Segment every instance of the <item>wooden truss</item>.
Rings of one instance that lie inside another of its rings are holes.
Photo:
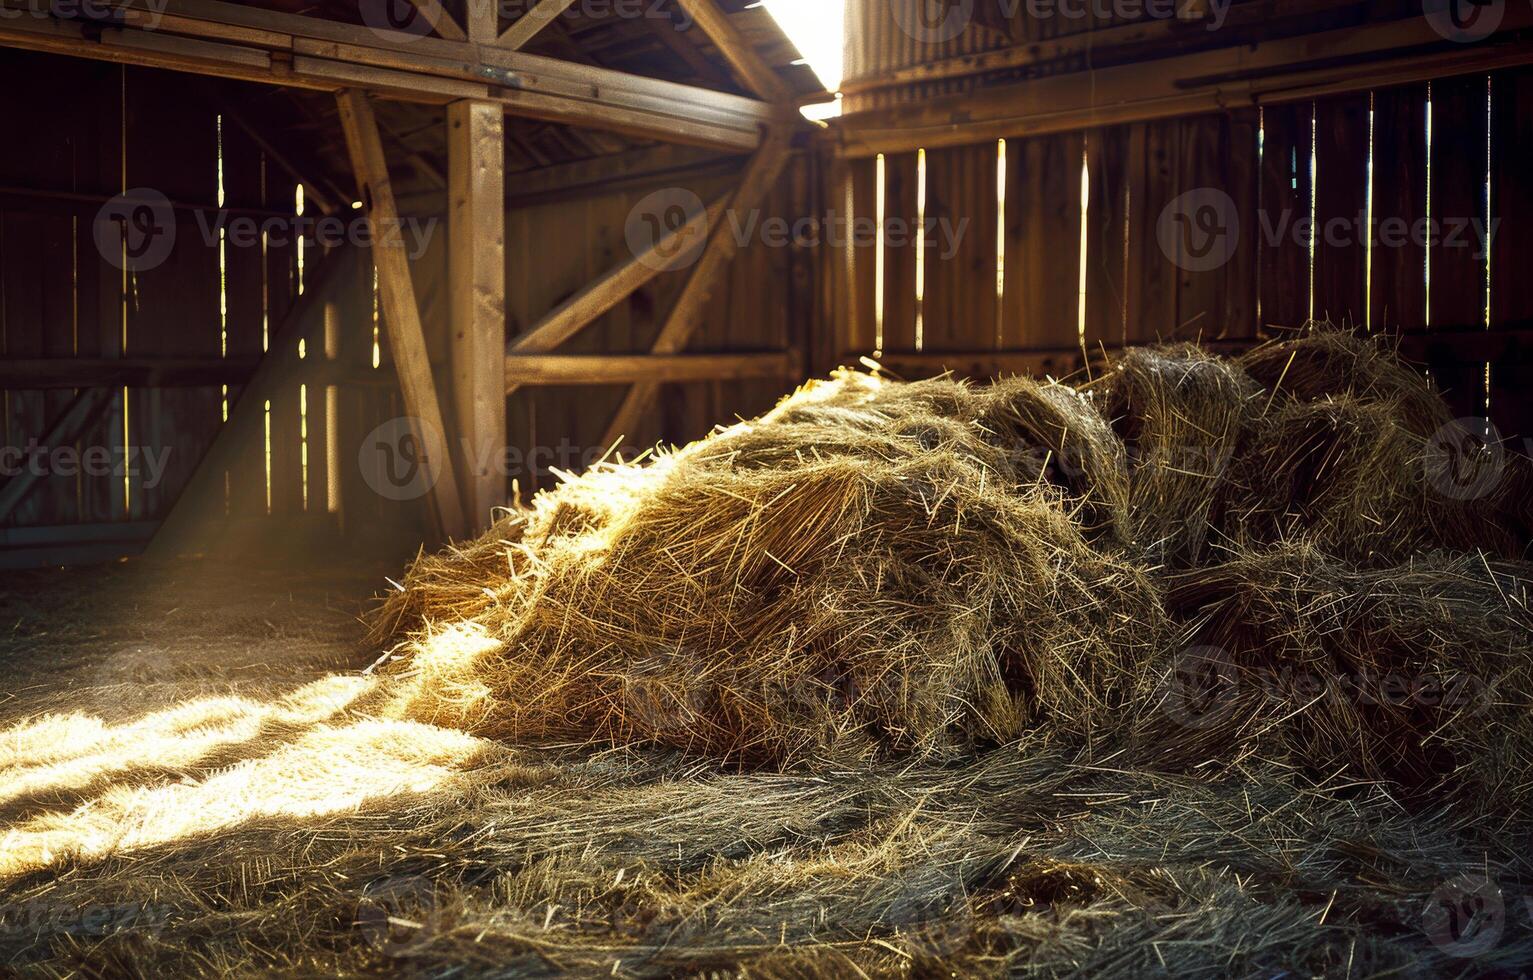
[[[443,398],[430,362],[409,262],[401,249],[378,246],[371,251],[406,413],[421,426],[416,438],[429,447],[432,429],[450,444],[430,498],[434,520],[446,537],[462,537],[483,526],[506,492],[489,466],[506,439],[505,395],[523,385],[596,383],[633,386],[608,430],[625,433],[651,402],[659,381],[792,376],[799,366],[789,353],[687,355],[682,352],[738,245],[721,220],[726,207],[753,209],[770,190],[786,161],[797,113],[791,91],[710,0],[680,0],[756,99],[523,53],[520,49],[571,5],[571,0],[542,0],[507,30],[499,33],[494,3],[470,3],[461,25],[435,0],[412,0],[438,36],[424,37],[212,0],[100,0],[86,16],[31,16],[40,0],[0,0],[0,46],[335,93],[361,203],[380,226],[391,227],[399,215],[373,101],[387,99],[445,105],[448,111],[448,166],[450,337],[450,391]],[[682,293],[648,356],[558,356],[553,351],[660,273],[672,269],[670,239],[620,265],[565,303],[507,347],[505,339],[504,122],[505,114],[602,129],[727,153],[753,152],[739,188],[673,234],[698,236],[712,229]],[[158,552],[194,546],[192,523],[218,511],[219,480],[246,414],[237,410],[157,538]],[[250,382],[255,388],[295,366],[268,355]],[[176,376],[200,376],[221,366],[185,364]],[[72,425],[93,406],[84,402],[58,423]],[[339,206],[326,198],[327,214]]]

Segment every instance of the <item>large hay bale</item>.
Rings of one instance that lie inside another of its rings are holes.
[[[1000,379],[991,387],[983,421],[986,428],[1014,458],[1015,477],[1031,476],[1061,488],[1078,508],[1077,518],[1090,536],[1103,531],[1117,544],[1128,544],[1132,535],[1128,467],[1123,445],[1090,394],[1053,381],[1041,382],[1023,376]]]

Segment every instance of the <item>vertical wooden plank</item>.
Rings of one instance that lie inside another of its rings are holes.
[[[1178,313],[1179,271],[1160,243],[1159,223],[1179,191],[1179,121],[1169,120],[1131,125],[1129,158],[1131,206],[1129,246],[1129,304],[1127,342],[1146,343],[1172,339],[1178,335]]]
[[[225,236],[224,253],[226,313],[223,325],[227,341],[225,352],[230,357],[259,357],[263,352],[267,292],[266,265],[259,228],[250,236],[242,233]],[[264,172],[266,168],[264,153],[243,129],[222,120],[223,176],[226,202],[229,206],[261,209],[265,199]],[[258,443],[245,446],[225,475],[227,511],[231,519],[248,519],[265,514],[265,470],[264,447]],[[239,386],[231,386],[227,396],[231,413],[243,392]]]
[[[1125,343],[1127,290],[1126,276],[1129,208],[1127,176],[1128,131],[1125,126],[1090,131],[1087,138],[1090,174],[1090,199],[1087,217],[1087,284],[1085,302],[1087,347],[1093,351],[1100,345],[1111,347]],[[1007,337],[1015,337],[1015,326],[1007,320]],[[1008,253],[1008,280],[1011,257]]]
[[[1220,331],[1216,336],[1226,339],[1253,339],[1260,333],[1257,316],[1261,229],[1257,213],[1261,174],[1258,163],[1259,141],[1259,113],[1254,107],[1231,113],[1226,132],[1224,187],[1233,202],[1239,226],[1238,238],[1233,256],[1225,267],[1225,307]]]
[[[1003,319],[1008,342],[1023,348],[1071,348],[1079,346],[1079,291],[1081,224],[1081,175],[1085,142],[1084,134],[1072,133],[1008,141],[1007,156],[1005,281],[1003,295]]]
[[[109,261],[95,240],[94,210],[81,218],[75,230],[75,253],[80,269],[81,354],[106,358],[122,355],[124,273]],[[127,69],[120,65],[95,65],[80,83],[95,95],[91,111],[81,113],[83,128],[78,172],[82,188],[95,187],[106,193],[118,193],[123,187],[123,100]],[[83,489],[83,518],[92,522],[116,521],[127,518],[122,477],[109,471],[92,477]],[[115,459],[122,446],[124,400],[119,389],[101,419],[82,435],[81,447],[99,447]]]
[[[1427,187],[1426,86],[1422,84],[1381,90],[1374,94],[1374,126],[1373,213],[1377,243],[1372,260],[1371,295],[1371,317],[1374,331],[1420,330],[1426,324],[1425,251],[1421,222],[1425,219]]]
[[[916,289],[916,239],[922,232],[918,224],[918,171],[916,153],[907,153],[887,157],[885,176],[885,281],[883,345],[885,351],[911,351],[915,345]]]
[[[979,145],[931,151],[927,154],[926,269],[923,315],[925,349],[934,351],[992,349],[996,342],[996,148],[993,142]]]
[[[857,228],[862,222],[876,221],[881,166],[877,159],[861,159],[845,164],[850,187],[851,210],[848,216],[849,228],[844,255],[838,258],[847,264],[849,279],[847,300],[846,335],[838,346],[837,354],[869,354],[877,350],[878,318],[881,311],[876,291],[881,285],[877,275],[878,253],[877,242],[865,243],[858,240]]]
[[[6,358],[35,358],[43,356],[47,322],[41,279],[43,272],[37,238],[45,226],[46,217],[28,214],[0,213],[0,345]],[[31,440],[40,438],[48,429],[46,392],[12,389],[2,390],[4,428],[0,443],[28,452]],[[7,517],[6,522],[20,527],[45,523],[45,500],[53,494],[53,479],[40,480]]]
[[[1310,306],[1310,265],[1308,225],[1311,209],[1312,104],[1308,102],[1267,106],[1262,110],[1263,134],[1261,197],[1259,216],[1261,239],[1260,286],[1262,326],[1280,329],[1300,328],[1308,319]]]
[[[1533,183],[1528,176],[1533,173],[1533,70],[1521,69],[1499,73],[1493,78],[1492,183],[1492,216],[1496,222],[1492,247],[1491,294],[1491,324],[1493,330],[1533,324],[1533,290],[1527,281],[1533,251]],[[1493,364],[1491,382],[1491,417],[1504,436],[1521,438],[1533,435],[1533,363],[1526,359],[1518,364]]]
[[[1231,135],[1230,117],[1220,114],[1177,120],[1175,124],[1177,180],[1169,206],[1176,213],[1160,215],[1156,225],[1157,241],[1164,254],[1169,220],[1190,220],[1176,229],[1182,243],[1170,258],[1175,277],[1177,297],[1176,329],[1166,337],[1181,340],[1206,340],[1221,337],[1225,329],[1227,282],[1230,266],[1239,261],[1237,229],[1238,213],[1228,192],[1230,184],[1228,170]],[[1188,243],[1183,236],[1191,235],[1194,240]],[[1186,251],[1189,243],[1197,253]]]
[[[1429,249],[1428,310],[1431,329],[1473,329],[1485,326],[1487,264],[1473,225],[1478,220],[1483,225],[1487,211],[1486,197],[1488,121],[1487,76],[1475,75],[1434,81],[1431,91],[1432,109],[1430,192],[1434,239]],[[1455,411],[1466,417],[1484,414],[1484,363],[1435,361],[1431,366],[1434,376]]]
[[[1316,146],[1315,198],[1316,202],[1315,285],[1315,317],[1341,325],[1362,326],[1367,314],[1367,235],[1366,228],[1369,137],[1369,94],[1363,93],[1318,100],[1315,110]]]
[[[505,491],[495,458],[506,442],[504,373],[500,360],[505,351],[504,174],[504,110],[498,103],[459,101],[448,108],[449,204],[450,353],[457,438],[452,441],[458,454],[470,530],[488,526],[492,508],[504,504]]]

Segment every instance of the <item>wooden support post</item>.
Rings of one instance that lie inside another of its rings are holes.
[[[438,476],[431,490],[433,509],[443,534],[450,538],[461,537],[467,528],[452,459],[440,442],[448,437],[437,395],[404,243],[399,238],[401,225],[371,101],[364,92],[349,88],[336,94],[349,152],[364,205],[374,226],[374,244],[371,250],[378,276],[386,331],[397,369],[406,413],[412,420],[418,445],[435,458]]]
[[[752,91],[766,101],[779,104],[790,102],[793,97],[792,92],[772,68],[763,61],[749,42],[719,9],[713,0],[677,0],[679,4],[713,42]]]
[[[707,305],[724,272],[741,247],[728,220],[716,224],[702,255],[651,348],[652,354],[674,354],[680,352],[700,323]],[[743,221],[747,221],[746,213],[756,208],[770,191],[784,167],[791,152],[790,131],[785,127],[772,129],[762,147],[752,159],[731,202],[731,210]],[[631,387],[609,425],[602,443],[610,446],[627,437],[653,403],[658,391],[658,383],[646,382]]]
[[[464,23],[467,41],[473,44],[492,45],[496,42],[498,35],[498,18],[500,5],[498,0],[464,0]]]
[[[529,10],[503,33],[497,41],[498,46],[514,50],[522,48],[545,27],[571,6],[575,0],[542,0],[536,6]]]
[[[716,226],[724,214],[726,199],[721,198],[710,206],[704,214],[695,215],[681,227],[643,252],[611,270],[554,310],[510,344],[508,355],[526,355],[550,352],[630,296],[634,292],[660,274],[673,269],[685,258],[694,254],[690,246],[695,237],[705,234],[707,228]],[[514,375],[507,373],[507,396],[519,386]]]
[[[493,507],[504,505],[505,479],[495,464],[506,444],[506,398],[503,381],[506,325],[505,310],[506,268],[504,254],[504,116],[497,104],[481,101],[463,101],[452,104],[448,110],[450,355],[458,439],[454,443],[469,524],[475,528],[487,527]]]

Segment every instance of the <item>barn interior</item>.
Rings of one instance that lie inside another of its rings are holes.
[[[0,697],[0,970],[26,976],[1426,976],[1516,976],[1533,969],[1533,459],[1533,289],[1533,7],[1508,0],[0,0],[0,60],[11,149],[0,160]]]

